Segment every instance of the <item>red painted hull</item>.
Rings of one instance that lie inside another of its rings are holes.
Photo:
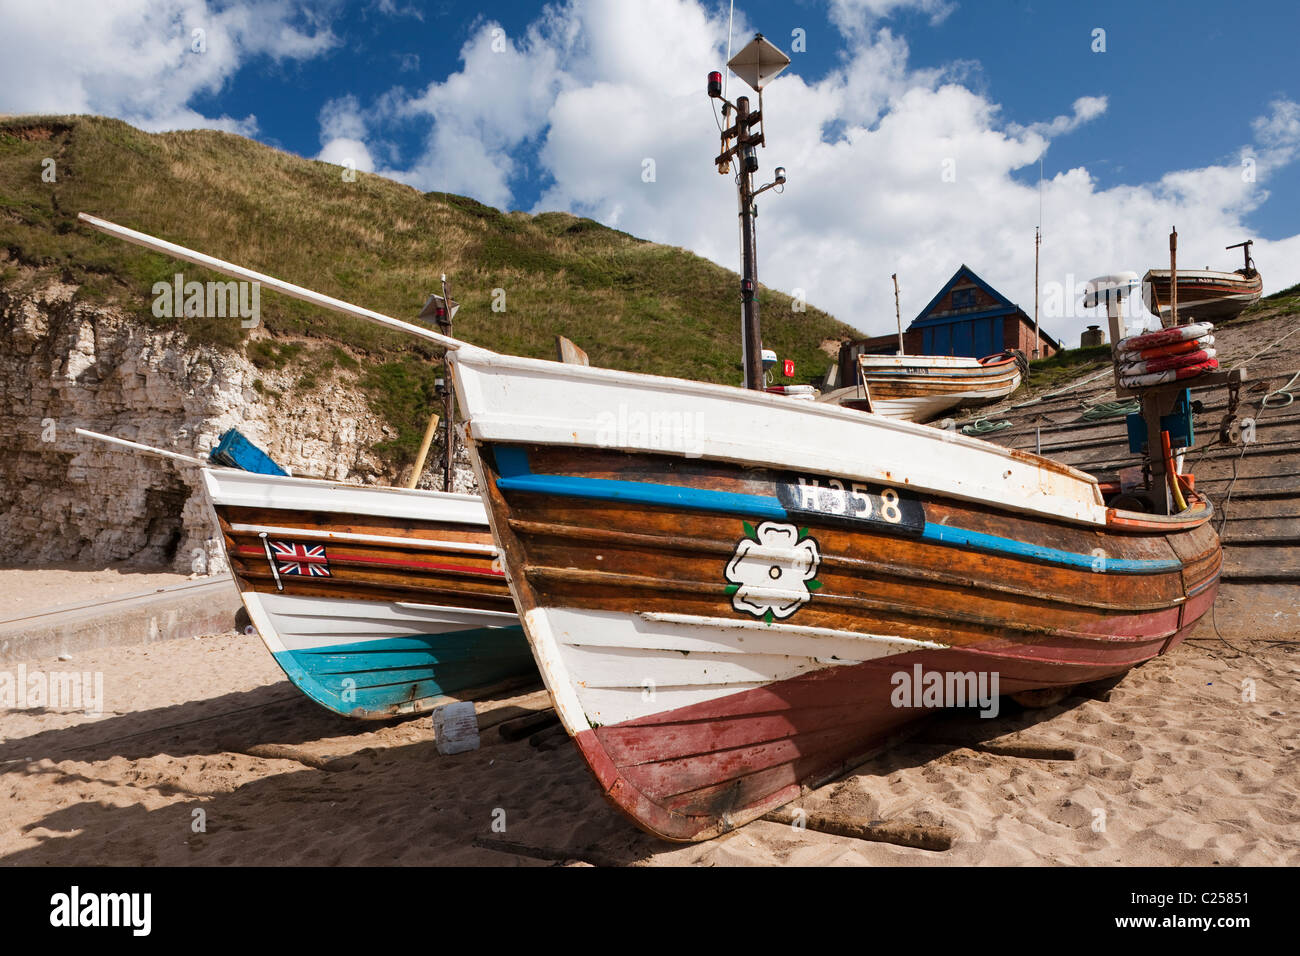
[[[1095,641],[1061,640],[1032,645],[990,642],[982,647],[914,652],[846,667],[835,667],[698,704],[580,733],[574,738],[608,799],[648,831],[672,841],[709,839],[800,796],[801,789],[835,777],[860,760],[888,746],[892,738],[911,723],[935,712],[926,706],[894,706],[899,674],[913,674],[918,664],[924,673],[998,673],[998,694],[1082,683],[1117,676],[1178,644],[1214,602],[1218,577],[1179,609],[1130,621],[1130,637],[1111,633]]]

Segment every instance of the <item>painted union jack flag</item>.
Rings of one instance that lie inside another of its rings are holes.
[[[275,557],[279,572],[288,575],[319,576],[330,576],[327,553],[323,545],[314,546],[281,542],[270,542]]]

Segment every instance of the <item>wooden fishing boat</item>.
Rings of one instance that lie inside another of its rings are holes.
[[[671,840],[701,840],[741,825],[850,768],[932,707],[963,704],[971,696],[1064,688],[1117,675],[1176,646],[1214,603],[1222,554],[1208,501],[1180,490],[1159,402],[1143,412],[1163,442],[1163,459],[1151,461],[1155,495],[1167,479],[1180,512],[1148,514],[1109,508],[1095,479],[1059,463],[943,430],[762,392],[757,353],[746,349],[747,389],[499,355],[434,332],[83,214],[80,219],[112,235],[443,346],[468,423],[470,447],[492,530],[528,640],[558,714],[609,799],[644,828]],[[647,427],[619,428],[634,415]]]
[[[1117,675],[1177,645],[1215,600],[1221,560],[1209,503],[1201,499],[1173,518],[1108,509],[1094,478],[1049,460],[916,424],[735,388],[516,358],[463,347],[450,355],[490,518],[522,620],[557,711],[608,797],[645,829],[671,840],[705,839],[743,824],[839,773],[928,710],[895,694],[903,675],[939,674],[941,682],[985,678],[1003,694],[1073,685]],[[678,449],[636,438],[609,448],[607,409],[622,407],[694,426]]]
[[[981,359],[941,356],[859,355],[858,384],[836,390],[822,397],[822,401],[905,421],[926,422],[958,407],[985,404],[998,400],[1014,392],[1019,386],[1027,366],[1023,355],[1013,350]]]
[[[1177,272],[1178,292],[1178,310],[1180,317],[1202,321],[1220,322],[1233,317],[1260,298],[1262,291],[1262,279],[1258,272],[1247,274],[1245,270],[1226,272],[1210,270],[1185,270],[1180,268]],[[1156,316],[1167,319],[1171,312],[1170,269],[1150,269],[1142,279],[1145,306]]]
[[[498,561],[481,500],[474,496],[344,484],[205,467],[203,481],[245,609],[274,658],[294,684],[315,702],[345,716],[377,719],[424,711],[450,701],[471,698],[536,681],[538,675]]]
[[[1165,327],[1174,323],[1175,289],[1170,276],[1176,276],[1176,305],[1178,320],[1222,321],[1234,317],[1247,307],[1259,300],[1262,293],[1262,279],[1250,254],[1253,239],[1229,246],[1225,249],[1242,248],[1244,258],[1244,267],[1233,272],[1174,269],[1177,235],[1175,231],[1171,238],[1171,269],[1149,269],[1142,281],[1143,300],[1148,310],[1159,317]]]

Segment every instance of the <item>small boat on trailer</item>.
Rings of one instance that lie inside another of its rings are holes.
[[[1253,241],[1245,241],[1225,248],[1244,248],[1245,267],[1232,272],[1210,270],[1150,269],[1142,278],[1143,301],[1149,311],[1158,316],[1166,327],[1171,323],[1174,297],[1170,277],[1176,274],[1177,292],[1177,313],[1184,318],[1199,321],[1221,322],[1232,318],[1260,299],[1262,292],[1262,279],[1249,253]]]
[[[954,408],[991,403],[1012,394],[1020,385],[1028,366],[1024,355],[1015,349],[980,359],[944,356],[864,355],[858,356],[858,384],[833,391],[822,397],[821,401],[906,421],[927,422]]]
[[[253,625],[288,678],[311,699],[336,713],[355,718],[380,719],[426,711],[448,702],[474,698],[537,682],[537,671],[501,570],[481,500],[476,496],[352,485],[205,467],[203,481],[240,596]]]

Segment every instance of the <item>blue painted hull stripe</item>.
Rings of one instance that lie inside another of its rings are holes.
[[[500,477],[497,482],[499,488],[505,490],[670,507],[767,519],[789,520],[790,515],[775,497],[725,492],[662,484],[556,475],[533,474],[529,470],[526,452],[519,448],[496,446],[494,450]],[[1086,569],[1102,573],[1160,573],[1181,570],[1181,562],[1175,559],[1130,560],[1105,558],[1034,545],[1003,537],[927,522],[921,537],[935,543]]]
[[[535,673],[535,664],[521,625],[498,628],[480,628],[437,634],[408,636],[275,653],[273,657],[296,686],[311,699],[333,711],[348,716],[391,713],[391,708]]]

